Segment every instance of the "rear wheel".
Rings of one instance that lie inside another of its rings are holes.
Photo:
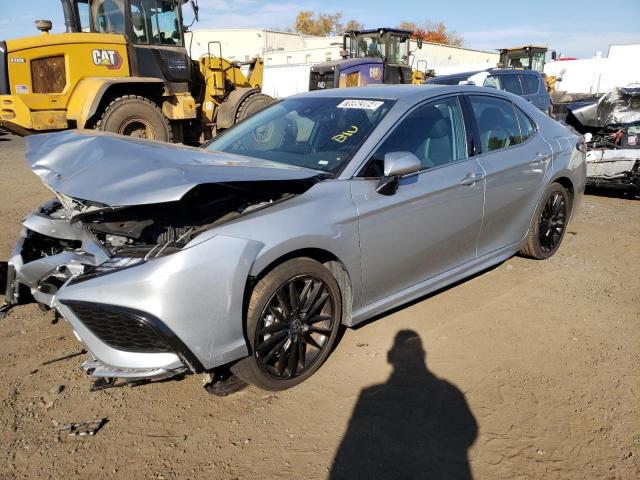
[[[560,245],[564,236],[570,211],[569,196],[565,188],[556,182],[547,187],[541,201],[536,210],[527,239],[527,245],[521,250],[521,254],[536,259],[546,259],[552,256],[556,252]]]
[[[266,390],[282,390],[295,386],[310,377],[322,364],[331,352],[341,321],[342,307],[339,286],[330,272],[318,262],[308,258],[300,258],[290,260],[276,267],[257,283],[252,293],[247,312],[247,332],[252,354],[232,366],[232,372],[245,381]]]
[[[169,142],[173,140],[172,131],[168,121],[156,104],[144,97],[133,95],[126,95],[115,99],[109,104],[96,125],[96,129],[128,136],[151,139]]]

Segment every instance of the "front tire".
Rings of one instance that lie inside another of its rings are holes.
[[[251,116],[274,103],[276,101],[271,97],[262,93],[255,93],[255,94],[248,96],[240,105],[237,110],[234,123],[237,123]]]
[[[171,128],[167,119],[155,103],[144,97],[133,95],[125,95],[117,98],[110,102],[96,125],[95,129],[138,138],[156,139],[160,141],[171,142],[173,137]]]
[[[277,391],[290,388],[302,382],[314,374],[330,354],[340,325],[342,308],[340,290],[336,280],[330,272],[318,262],[308,258],[297,258],[285,262],[275,268],[260,280],[253,289],[247,311],[246,332],[250,345],[251,355],[241,360],[231,367],[233,373],[245,381],[265,390]]]
[[[552,183],[547,187],[535,212],[527,238],[527,243],[520,253],[530,258],[542,260],[551,257],[559,248],[565,233],[570,211],[569,196],[565,188],[557,183]]]

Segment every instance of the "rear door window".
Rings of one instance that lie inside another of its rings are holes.
[[[514,106],[520,129],[521,133],[521,141],[524,142],[534,134],[536,130],[536,127],[532,120],[519,108],[516,106]]]
[[[539,89],[539,78],[535,75],[529,74],[521,75],[522,85],[524,94],[536,94]]]
[[[513,75],[502,75],[500,78],[500,82],[502,86],[502,89],[517,95],[522,95],[523,93],[521,85],[519,79],[518,80],[519,75]]]
[[[479,132],[482,153],[485,153],[516,145],[522,143],[522,138],[512,103],[504,99],[489,96],[471,95],[469,98]]]

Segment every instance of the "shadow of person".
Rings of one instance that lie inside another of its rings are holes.
[[[351,479],[472,479],[468,458],[468,450],[477,437],[477,423],[467,404],[463,394],[458,388],[446,381],[438,378],[429,371],[425,363],[425,355],[420,338],[416,332],[404,329],[396,335],[393,347],[388,353],[388,361],[394,367],[389,379],[386,383],[364,389],[361,393],[350,420],[347,431],[338,450],[329,476],[332,480]]]

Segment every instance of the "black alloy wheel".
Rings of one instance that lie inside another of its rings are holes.
[[[547,253],[555,252],[559,245],[563,235],[566,226],[567,214],[567,202],[565,196],[560,192],[554,192],[548,199],[545,204],[539,221],[538,234],[540,246],[543,251]]]
[[[260,329],[256,329],[255,354],[261,368],[269,375],[278,379],[291,379],[303,374],[314,365],[325,349],[329,346],[335,320],[335,302],[329,289],[322,279],[309,275],[300,275],[289,280],[280,286],[268,302],[261,315]]]
[[[277,391],[290,388],[304,381],[314,374],[331,353],[342,319],[342,294],[337,281],[326,266],[310,258],[302,257],[285,261],[264,275],[253,288],[248,302],[245,325],[250,355],[231,365],[231,371],[243,380],[265,390]]]
[[[526,239],[526,243],[520,252],[524,256],[541,260],[551,257],[558,249],[563,239],[570,216],[572,206],[571,197],[566,189],[558,183],[551,183],[545,190],[537,207]]]

